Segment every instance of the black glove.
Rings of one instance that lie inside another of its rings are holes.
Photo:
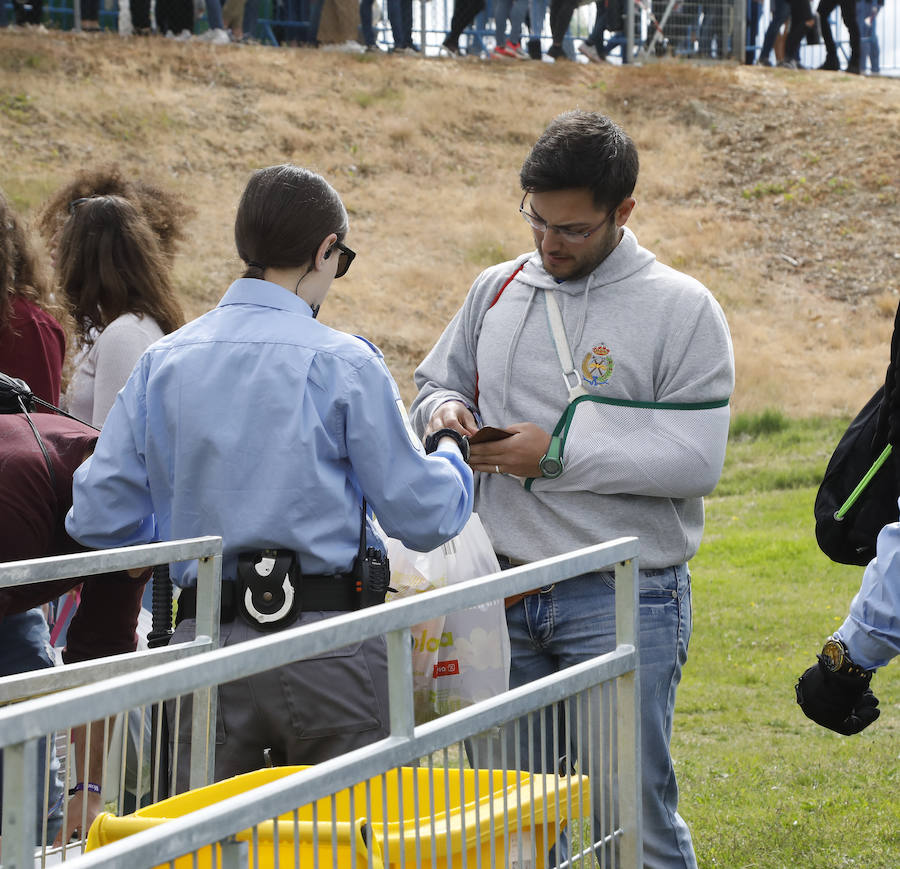
[[[854,735],[876,720],[880,713],[877,698],[869,688],[870,676],[857,676],[829,671],[823,663],[821,655],[818,663],[805,671],[795,686],[797,701],[805,715],[818,724],[843,735]]]

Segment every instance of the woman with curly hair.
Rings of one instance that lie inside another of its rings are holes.
[[[185,319],[171,282],[170,264],[146,218],[133,203],[115,194],[79,198],[69,203],[70,216],[62,228],[57,253],[57,276],[60,289],[70,306],[81,348],[75,359],[75,373],[64,397],[67,411],[100,427],[141,354],[150,344],[181,326]]]
[[[84,170],[78,174],[46,202],[37,220],[37,228],[50,247],[54,256],[60,233],[69,215],[69,205],[75,200],[93,196],[112,195],[119,196],[133,203],[145,218],[156,237],[162,253],[171,261],[174,257],[177,244],[185,238],[184,224],[194,213],[190,206],[173,194],[145,181],[127,178],[117,166],[108,168]]]
[[[0,371],[26,381],[36,396],[52,404],[59,404],[67,331],[71,333],[71,320],[64,306],[53,301],[49,285],[21,219],[13,212],[4,196],[0,191]]]

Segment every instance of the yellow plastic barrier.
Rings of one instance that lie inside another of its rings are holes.
[[[352,787],[315,803],[284,814],[278,820],[278,866],[368,868],[370,849],[372,869],[396,869],[419,866],[440,869],[477,866],[480,852],[481,867],[544,868],[549,847],[566,826],[570,809],[575,817],[588,818],[589,780],[584,776],[561,777],[500,770],[486,771],[402,767]],[[308,767],[279,767],[249,773],[161,801],[122,818],[105,813],[97,817],[88,834],[88,851],[302,770]],[[261,867],[275,866],[274,823],[270,821],[257,825],[258,860]],[[198,851],[197,869],[212,867],[211,846]],[[249,865],[254,866],[254,839],[252,830],[245,830],[236,836],[251,843]],[[193,869],[191,854],[174,861],[177,869]]]

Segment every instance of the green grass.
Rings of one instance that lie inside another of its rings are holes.
[[[832,451],[849,423],[847,419],[812,418],[801,420],[790,420],[778,411],[768,410],[758,414],[738,415],[732,423],[725,469],[714,495],[723,496],[785,490],[818,486]]]
[[[706,500],[707,516],[703,546],[691,565],[693,580],[693,636],[676,709],[673,750],[681,791],[681,812],[691,827],[700,867],[833,869],[837,867],[897,867],[900,861],[900,668],[896,663],[877,673],[872,686],[881,700],[882,717],[859,736],[843,738],[808,721],[796,705],[793,687],[800,673],[812,663],[825,638],[843,621],[863,569],[833,564],[816,547],[812,509],[817,486],[829,456],[847,420],[790,420],[772,413],[767,421],[737,418],[718,492]]]

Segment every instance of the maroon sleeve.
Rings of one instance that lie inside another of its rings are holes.
[[[84,551],[83,547],[65,533],[64,519],[72,501],[72,476],[96,441],[97,432],[81,423],[56,415],[31,415],[53,464],[56,482],[53,487],[44,456],[24,414],[0,415],[0,561],[28,559]],[[138,580],[121,572],[0,589],[0,622],[6,613],[19,612],[53,599],[82,583],[81,602],[68,629],[63,659],[68,663],[132,651],[136,648],[136,629],[143,589],[150,574],[149,568]]]
[[[0,415],[0,561],[11,561],[56,554],[57,506],[57,494],[52,483],[44,457],[24,414]],[[54,471],[63,472],[57,462],[53,462]],[[52,445],[44,442],[53,460]],[[71,503],[71,474],[69,480],[69,503]]]
[[[12,301],[9,320],[3,329],[0,344],[0,372],[26,381],[35,396],[55,405],[59,405],[62,369],[65,353],[65,334],[58,321],[32,302],[16,296]]]
[[[60,416],[45,414],[32,414],[31,419],[40,434],[54,470],[55,486],[51,478],[44,455],[25,414],[2,414],[0,418],[0,561],[10,561],[64,554],[84,550],[65,533],[65,516],[72,503],[72,476],[96,442],[97,432],[81,423]]]
[[[0,418],[0,561],[13,561],[79,552],[85,549],[65,533],[64,520],[72,501],[72,475],[96,440],[97,433],[84,425],[55,415],[33,414],[32,420],[41,436],[53,466],[56,482],[54,487],[43,453],[24,414],[2,414]],[[53,599],[81,583],[82,579],[69,579],[0,589],[0,621],[8,614],[24,611]]]
[[[63,654],[63,661],[68,664],[100,657],[134,651],[137,646],[136,630],[143,590],[150,572],[140,579],[132,579],[124,572],[115,572],[86,578],[82,587],[81,600],[67,632],[67,642]]]
[[[87,426],[60,416],[31,415],[52,461],[56,480],[54,487],[42,452],[24,414],[0,415],[0,562],[27,559],[85,551],[83,547],[66,534],[64,524],[65,516],[72,503],[72,476],[96,441],[97,433]],[[149,568],[140,579],[132,579],[123,571],[76,579],[61,580],[0,590],[0,622],[6,613],[20,612],[53,599],[79,584],[83,584],[80,605],[69,627],[63,658],[68,663],[132,651],[136,648],[136,629],[143,589],[150,573]]]

